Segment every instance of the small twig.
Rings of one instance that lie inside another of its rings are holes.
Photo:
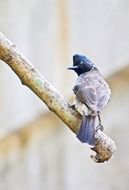
[[[70,109],[69,104],[61,94],[47,81],[31,63],[16,49],[15,45],[13,45],[1,32],[0,34],[0,59],[2,60],[11,67],[11,68],[17,75],[20,79],[22,83],[31,89],[47,106],[47,107],[57,115],[74,133],[77,133],[79,129],[81,121],[82,116],[73,108],[71,107]],[[93,160],[97,162],[103,162],[111,158],[112,154],[115,152],[116,146],[113,140],[107,136],[102,132],[98,130],[96,133],[96,144],[94,148],[91,150],[93,150],[97,153],[96,156],[92,156]]]

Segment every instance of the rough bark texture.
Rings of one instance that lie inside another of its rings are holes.
[[[31,89],[48,107],[51,110],[75,133],[77,133],[79,129],[81,120],[81,115],[73,108],[69,107],[69,104],[61,94],[47,81],[31,63],[16,49],[15,45],[13,45],[1,32],[0,34],[0,59],[2,60],[11,67],[11,68],[17,75],[20,79],[22,83]],[[96,133],[96,144],[94,148],[91,149],[98,153],[94,156],[91,156],[94,161],[97,162],[103,162],[109,160],[112,156],[116,149],[116,146],[113,140],[103,133],[102,131],[98,130]]]

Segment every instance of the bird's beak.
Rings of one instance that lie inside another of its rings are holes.
[[[68,67],[67,69],[72,70],[74,70],[78,68],[78,66],[70,66],[72,67]]]

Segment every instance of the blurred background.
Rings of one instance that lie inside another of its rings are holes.
[[[112,90],[112,97],[110,102],[102,114],[105,133],[114,139],[117,145],[117,150],[113,158],[108,162],[101,164],[94,163],[90,158],[91,151],[85,144],[81,144],[70,130],[52,113],[48,109],[38,97],[26,87],[22,85],[18,78],[4,62],[0,61],[0,190],[74,190],[83,189],[96,190],[117,190],[129,190],[129,152],[128,148],[129,140],[129,60],[129,0],[84,0],[86,1],[74,0],[0,0],[0,31],[4,33],[35,66],[66,98],[70,98],[73,94],[72,89],[76,78],[76,74],[67,70],[67,67],[72,64],[72,58],[73,54],[78,53],[86,55],[96,64],[109,83]]]

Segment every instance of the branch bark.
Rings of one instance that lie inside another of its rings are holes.
[[[21,81],[23,85],[25,85],[31,89],[47,106],[47,107],[57,115],[74,133],[77,133],[79,129],[81,121],[82,116],[73,108],[69,108],[69,102],[67,102],[65,98],[45,79],[33,65],[18,51],[14,44],[12,44],[1,32],[0,35],[0,59],[2,60],[14,71]],[[105,134],[102,131],[98,130],[95,135],[96,139],[96,144],[94,148],[91,149],[96,152],[96,155],[90,157],[96,162],[103,162],[109,160],[112,156],[116,149],[116,146],[113,140]]]

